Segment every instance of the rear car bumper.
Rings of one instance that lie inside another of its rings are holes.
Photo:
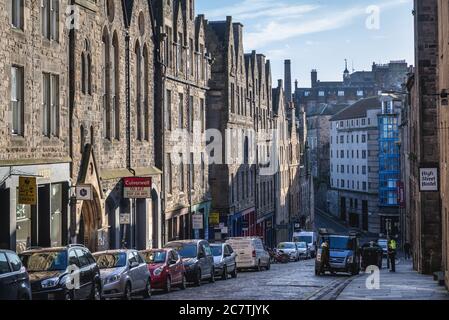
[[[65,300],[66,290],[67,289],[61,288],[56,288],[56,289],[41,291],[36,291],[32,293],[32,299],[35,300]]]

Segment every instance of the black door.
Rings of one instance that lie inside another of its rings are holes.
[[[0,245],[0,249],[16,249],[11,247],[10,230],[10,189],[0,189]]]
[[[18,287],[17,274],[13,273],[5,253],[0,252],[0,300],[14,300],[18,298]]]

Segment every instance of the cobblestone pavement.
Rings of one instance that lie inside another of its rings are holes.
[[[365,274],[355,278],[341,293],[338,297],[338,300],[449,300],[449,294],[444,286],[438,286],[437,282],[433,281],[433,276],[419,274],[413,270],[411,262],[400,260],[396,268],[396,273],[391,273],[385,268],[381,270],[379,283],[381,288],[377,290],[371,290],[367,289],[366,282],[368,275]]]
[[[318,294],[325,289],[345,281],[350,276],[342,274],[334,276],[328,275],[317,278],[314,274],[314,259],[304,261],[294,262],[287,264],[274,264],[269,271],[263,271],[259,272],[251,271],[239,272],[237,279],[218,280],[213,284],[204,281],[201,287],[194,287],[190,286],[184,291],[177,289],[168,294],[155,291],[151,299],[158,300],[301,300],[310,298]]]

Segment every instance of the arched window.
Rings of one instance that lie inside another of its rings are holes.
[[[111,118],[111,136],[118,140],[120,137],[120,127],[119,123],[120,115],[119,92],[120,88],[119,67],[119,45],[118,38],[116,33],[114,33],[112,46],[111,69]]]
[[[110,102],[109,98],[110,94],[110,72],[109,70],[110,64],[109,36],[106,28],[103,33],[102,42],[102,79],[103,101],[103,132],[104,138],[109,139],[110,137],[110,129],[111,125],[110,120],[110,107],[109,102]]]
[[[84,152],[85,140],[84,127],[82,124],[80,127],[80,152],[81,154]]]
[[[143,140],[142,115],[142,108],[143,110],[142,101],[142,57],[141,52],[140,45],[137,41],[135,49],[136,67],[136,122],[137,136],[137,140]]]
[[[81,90],[84,95],[86,92],[86,83],[85,81],[86,77],[86,71],[87,73],[85,54],[84,51],[81,55]]]
[[[88,40],[86,38],[84,49],[81,55],[81,90],[83,94],[92,94],[92,90],[91,75],[92,72],[91,67],[91,58],[90,45]]]
[[[143,120],[144,136],[144,140],[149,141],[150,132],[149,131],[149,53],[146,45],[144,46],[143,55],[144,62],[143,65],[144,69],[143,84],[143,90],[144,94],[143,101]]]

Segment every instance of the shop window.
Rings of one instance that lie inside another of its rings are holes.
[[[18,204],[16,207],[16,251],[19,253],[23,251],[27,248],[31,246],[31,232],[32,228],[31,219],[31,205],[26,205]],[[18,196],[18,191],[17,194]]]
[[[51,247],[57,247],[62,245],[62,202],[63,191],[62,184],[55,184],[51,186],[51,210],[50,215],[51,213],[50,226],[50,231]]]

